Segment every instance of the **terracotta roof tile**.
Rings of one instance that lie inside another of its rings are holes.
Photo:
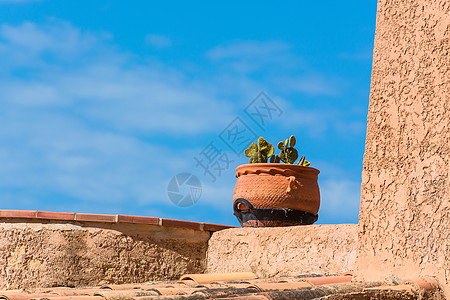
[[[412,285],[416,288],[420,290],[424,290],[429,291],[438,288],[439,284],[437,280],[435,278],[431,277],[415,277],[417,278],[413,278],[405,280],[400,284],[405,285]]]
[[[44,219],[63,220],[74,220],[75,218],[75,213],[65,212],[60,212],[42,211],[37,211],[36,217],[39,219]]]
[[[209,288],[201,290],[194,292],[189,296],[192,298],[202,298],[213,299],[229,297],[234,297],[238,295],[252,294],[253,293],[258,292],[258,290],[254,288],[243,288],[223,287],[218,287],[214,288]]]
[[[51,293],[28,293],[24,291],[20,292],[8,293],[8,291],[2,291],[4,292],[0,292],[0,299],[15,300],[23,300],[36,299],[40,299],[46,297],[54,296],[58,296],[58,295]]]
[[[184,228],[198,230],[202,230],[202,228],[201,223],[197,222],[187,221],[176,220],[170,219],[163,219],[165,218],[161,219],[162,223],[161,224],[162,226],[173,227]]]
[[[162,283],[164,284],[141,284],[136,286],[135,289],[139,289],[141,290],[148,291],[160,288],[176,288],[180,287],[185,288],[185,285],[181,284],[166,284]]]
[[[116,215],[98,214],[80,213],[76,213],[75,216],[75,220],[78,221],[85,221],[98,222],[115,223],[116,221]]]
[[[188,287],[181,288],[177,288],[175,287],[171,288],[169,287],[163,288],[159,287],[161,288],[153,288],[146,291],[155,291],[161,295],[188,295],[200,290],[206,289],[206,287],[198,287],[186,288]]]
[[[134,283],[130,284],[110,284],[101,286],[100,290],[125,290],[140,289],[144,289],[141,287],[146,286],[148,286],[149,287],[153,285],[149,284],[145,284]]]
[[[221,225],[217,224],[205,223],[168,219],[164,219],[156,217],[137,216],[125,215],[94,214],[86,213],[59,212],[28,210],[0,210],[0,218],[16,218],[27,219],[50,220],[72,221],[85,222],[117,223],[143,224],[150,225],[159,225],[167,227],[173,227],[190,229],[208,231],[217,231],[229,228],[236,228],[233,226]]]
[[[203,230],[208,231],[218,231],[231,228],[236,228],[238,227],[232,226],[222,225],[207,223],[203,223]]]
[[[100,288],[85,288],[81,289],[73,288],[60,288],[62,289],[56,288],[52,288],[54,289],[48,289],[45,291],[41,291],[44,292],[50,292],[55,294],[59,296],[92,296],[97,292],[101,290]]]
[[[219,299],[253,299],[257,300],[278,298],[283,299],[309,299],[333,295],[330,299],[344,299],[339,296],[345,294],[358,295],[362,297],[376,296],[382,300],[384,296],[395,297],[399,295],[409,295],[413,298],[417,293],[417,289],[432,289],[437,288],[436,282],[432,281],[433,278],[416,278],[405,280],[403,284],[397,285],[386,285],[386,283],[372,282],[349,282],[353,276],[336,276],[301,278],[295,277],[253,279],[257,276],[252,273],[218,273],[214,274],[185,274],[186,280],[191,280],[202,285],[191,286],[175,282],[156,282],[129,284],[109,285],[101,287],[81,288],[43,288],[30,291],[20,290],[0,291],[0,299],[20,300],[29,299],[67,300],[134,299],[196,299],[200,298]],[[251,277],[251,280],[242,279]],[[314,281],[314,285],[309,281]]]
[[[37,211],[29,210],[0,210],[0,217],[5,218],[36,218]]]
[[[351,275],[341,276],[329,276],[298,278],[292,278],[284,279],[284,282],[280,282],[280,278],[275,282],[271,282],[271,279],[257,279],[257,277],[254,273],[248,272],[241,273],[221,273],[199,274],[186,274],[182,276],[179,281],[189,284],[205,284],[222,281],[226,282],[242,280],[250,280],[248,287],[252,285],[258,286],[260,285],[273,286],[283,286],[284,283],[287,287],[289,283],[293,283],[293,285],[304,286],[309,286],[330,284],[351,282],[353,277]],[[266,285],[270,283],[271,285]]]
[[[396,291],[403,291],[410,292],[412,293],[415,287],[411,285],[399,284],[401,285],[383,285],[375,287],[367,288],[363,290],[369,291],[367,290],[378,290],[391,291],[389,290]]]
[[[220,281],[245,280],[243,279],[255,279],[258,277],[254,273],[250,272],[242,272],[238,273],[220,273],[198,274],[186,274],[180,277],[180,282],[186,282],[190,283],[192,281],[197,284],[205,284]]]
[[[261,283],[249,285],[248,287],[252,287],[253,286],[257,288],[262,291],[265,290],[278,290],[293,289],[305,287],[309,287],[313,286],[312,284],[306,281],[302,281],[300,282],[277,283]]]
[[[51,300],[103,300],[106,299],[100,296],[58,296],[52,297],[54,296],[49,296],[47,297],[37,298],[35,299],[48,300],[46,299]]]
[[[117,222],[122,223],[128,223],[141,224],[158,225],[159,223],[159,218],[155,217],[136,216],[124,215],[119,214],[118,216],[117,214]]]
[[[96,291],[100,289],[100,287],[79,288],[63,287],[51,287],[49,288],[43,288],[27,289],[26,292],[39,293],[55,293],[59,295],[63,295],[63,293],[69,293],[69,294],[75,291],[78,292],[89,292]]]
[[[353,277],[351,276],[326,276],[322,277],[304,278],[303,280],[313,285],[321,285],[339,283],[351,282],[351,281]]]
[[[110,290],[112,291],[104,290],[106,291],[101,291],[97,293],[95,293],[95,296],[100,296],[106,299],[130,299],[134,297],[151,296],[156,296],[160,295],[157,292],[153,291],[131,290]]]
[[[268,296],[260,293],[251,293],[253,294],[239,295],[238,295],[232,298],[232,299],[237,300],[269,300],[273,299]],[[216,300],[231,299],[228,297],[226,298],[216,298]]]

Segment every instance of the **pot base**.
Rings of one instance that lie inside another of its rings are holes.
[[[234,214],[236,216],[242,227],[283,227],[287,226],[310,225],[317,221],[318,216],[308,212],[284,208],[254,208],[250,202],[242,198],[238,198],[233,204]],[[242,206],[249,208],[245,210],[238,209]]]

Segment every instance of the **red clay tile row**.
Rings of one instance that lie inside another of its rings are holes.
[[[47,220],[55,220],[74,221],[91,222],[114,223],[147,224],[145,225],[158,225],[166,227],[172,227],[190,229],[204,231],[217,231],[229,228],[236,228],[233,226],[222,225],[209,223],[186,221],[169,219],[154,217],[123,215],[119,214],[115,215],[105,214],[93,214],[83,213],[61,212],[39,211],[31,210],[0,210],[0,218],[38,219]]]
[[[25,290],[14,290],[0,291],[0,299],[19,300],[35,299],[40,300],[76,300],[129,299],[203,299],[207,298],[234,299],[272,299],[276,298],[291,299],[310,299],[314,294],[314,286],[323,285],[327,286],[333,284],[332,291],[329,295],[336,295],[340,299],[368,298],[364,293],[371,291],[378,291],[380,299],[388,298],[393,299],[415,299],[422,290],[430,291],[440,288],[435,278],[429,277],[414,278],[398,285],[377,285],[381,283],[360,282],[354,281],[351,289],[344,285],[338,286],[338,283],[348,283],[352,281],[352,275],[343,276],[311,277],[305,282],[305,278],[288,277],[280,278],[264,278],[256,279],[256,275],[252,273],[217,273],[215,274],[187,274],[181,277],[179,282],[153,282],[129,284],[112,284],[100,287],[71,288],[67,287],[41,288]],[[312,278],[317,279],[315,283],[309,282]],[[184,278],[189,278],[191,282],[186,282]],[[401,294],[393,293],[400,290]]]

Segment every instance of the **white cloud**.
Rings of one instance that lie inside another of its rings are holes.
[[[341,136],[345,138],[346,137],[352,137],[356,135],[363,135],[365,132],[366,127],[366,123],[364,123],[360,121],[349,121],[345,122],[343,121],[339,121],[335,123],[335,127]]]
[[[290,46],[286,43],[278,41],[266,41],[262,42],[258,41],[238,41],[225,46],[219,46],[212,49],[206,55],[211,59],[218,60],[230,58],[255,57],[264,57],[266,58],[279,53],[282,52],[286,53],[290,50]]]
[[[207,53],[207,57],[216,65],[220,72],[220,82],[228,82],[231,78],[232,83],[239,86],[239,82],[245,82],[245,86],[252,86],[256,83],[249,83],[248,78],[253,75],[259,78],[256,82],[260,84],[260,89],[276,86],[278,92],[292,95],[300,93],[304,95],[313,96],[339,96],[348,84],[345,80],[336,75],[324,74],[313,70],[303,58],[295,53],[293,48],[289,44],[279,41],[236,41],[231,43],[213,48]]]
[[[200,133],[218,133],[232,118],[232,106],[217,97],[213,88],[203,82],[191,80],[180,71],[160,64],[136,64],[130,56],[119,52],[108,44],[108,35],[83,32],[67,23],[58,21],[43,25],[26,22],[18,26],[4,25],[0,26],[0,60],[7,62],[0,70],[2,81],[0,88],[1,117],[0,138],[2,145],[0,153],[0,178],[4,179],[0,184],[0,191],[17,191],[0,193],[1,199],[18,199],[16,208],[38,208],[44,204],[48,194],[64,195],[79,203],[90,203],[88,207],[100,207],[109,203],[116,206],[132,201],[138,206],[154,203],[167,203],[166,185],[171,176],[185,169],[191,168],[194,154],[188,145],[163,144],[166,141],[190,137],[194,140]],[[158,139],[141,137],[159,136]],[[24,76],[14,75],[17,71]]]
[[[295,109],[292,103],[283,100],[283,107],[285,114],[288,113],[290,117],[284,117],[277,122],[283,129],[295,129],[300,130],[310,137],[320,139],[327,136],[330,134],[336,135],[343,139],[350,139],[364,135],[366,126],[365,124],[359,121],[355,121],[355,116],[359,116],[359,112],[355,109],[350,108],[343,111],[338,109],[325,107],[315,108]]]
[[[341,89],[340,80],[335,78],[329,77],[328,78],[323,75],[317,74],[307,74],[309,75],[295,76],[286,76],[275,78],[274,77],[274,81],[278,83],[284,90],[291,92],[301,92],[310,95],[319,95],[334,96],[339,94]]]
[[[208,51],[206,55],[210,60],[218,65],[223,71],[228,72],[232,71],[234,77],[238,74],[247,74],[259,72],[268,74],[271,72],[263,72],[266,68],[270,68],[272,72],[278,73],[282,70],[284,71],[299,68],[302,64],[302,59],[293,53],[292,48],[289,44],[281,41],[272,41],[237,41],[224,45],[218,46]]]
[[[0,32],[0,38],[3,42],[2,52],[5,56],[10,55],[8,66],[2,72],[9,76],[8,72],[19,67],[26,68],[32,66],[34,75],[32,79],[9,79],[9,84],[0,86],[0,95],[4,101],[19,109],[19,105],[35,107],[45,107],[49,109],[53,107],[65,108],[79,113],[81,117],[100,123],[111,129],[140,132],[147,134],[159,133],[192,134],[217,131],[232,118],[231,105],[217,98],[212,89],[206,84],[188,79],[182,72],[158,64],[144,65],[135,65],[133,60],[120,53],[115,53],[102,39],[90,33],[83,33],[69,24],[62,22],[41,26],[28,22],[18,26],[2,25]],[[49,52],[57,57],[67,54],[69,58],[56,59],[56,62],[47,62],[41,52]],[[75,60],[78,64],[73,64],[71,60],[76,55],[82,56]]]
[[[371,49],[361,49],[352,53],[343,53],[339,54],[339,58],[357,61],[363,61],[372,60],[373,56],[373,48],[369,48]]]
[[[172,44],[172,42],[170,38],[161,35],[151,34],[150,34],[145,37],[145,39],[146,43],[157,48],[161,49],[165,48],[169,48]]]
[[[5,146],[0,153],[0,161],[6,166],[0,170],[0,177],[4,179],[0,186],[12,189],[45,190],[52,191],[86,201],[116,204],[128,199],[140,204],[164,200],[156,191],[160,190],[161,183],[166,184],[169,174],[176,174],[180,168],[187,168],[193,154],[188,150],[144,142],[135,137],[92,128],[75,119],[62,115],[38,114],[31,111],[22,115],[22,122],[14,122],[15,115],[3,119],[5,125],[0,132],[0,138]]]
[[[319,222],[322,220],[335,220],[339,221],[346,220],[352,220],[353,222],[357,222],[360,203],[360,182],[358,182],[342,179],[331,179],[320,182],[321,200],[321,204],[319,212]]]
[[[14,50],[22,52],[35,52],[50,51],[54,54],[62,53],[67,54],[71,54],[80,53],[92,47],[97,40],[95,36],[89,33],[82,33],[76,28],[66,22],[57,21],[48,25],[40,26],[30,22],[25,22],[18,26],[14,26],[3,24],[0,28],[0,34],[4,42],[10,47],[14,47]]]

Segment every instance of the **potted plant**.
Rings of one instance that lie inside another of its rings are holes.
[[[320,202],[320,194],[317,181],[319,170],[308,166],[310,165],[303,155],[296,165],[295,162],[298,157],[298,152],[294,147],[296,143],[295,136],[278,143],[279,154],[274,155],[274,147],[261,136],[256,143],[252,143],[244,153],[249,159],[249,164],[240,165],[236,169],[237,180],[233,197],[233,205],[234,213],[243,227],[265,227],[307,225],[312,224],[317,221]]]

